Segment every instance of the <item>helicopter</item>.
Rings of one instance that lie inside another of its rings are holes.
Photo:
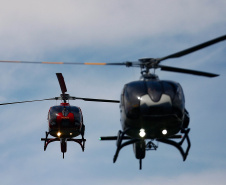
[[[222,36],[189,48],[166,56],[161,58],[142,58],[135,61],[129,61],[118,63],[80,63],[58,62],[41,62],[19,61],[0,61],[0,62],[15,63],[65,64],[88,65],[108,65],[115,66],[138,67],[141,69],[141,76],[139,80],[125,84],[122,91],[120,99],[120,118],[122,130],[119,130],[117,136],[108,136],[100,137],[100,141],[116,140],[116,151],[112,161],[115,163],[122,148],[129,145],[133,145],[133,149],[135,156],[139,161],[139,168],[142,169],[142,161],[145,157],[146,151],[153,150],[157,150],[158,146],[153,142],[161,142],[173,146],[178,149],[184,161],[186,160],[191,146],[189,135],[190,130],[189,126],[190,118],[189,113],[185,107],[185,99],[182,86],[177,82],[166,80],[160,80],[158,76],[155,74],[155,70],[159,68],[164,71],[183,73],[207,77],[215,77],[219,76],[218,74],[188,69],[173,67],[159,64],[164,60],[181,57],[199,50],[222,41],[226,39],[226,35]],[[182,146],[187,141],[187,146],[184,150]],[[150,69],[154,69],[154,73],[150,73]],[[175,141],[176,139],[180,139],[180,141]]]
[[[120,103],[120,116],[122,130],[119,130],[117,136],[110,136],[100,137],[100,141],[109,140],[116,140],[116,146],[117,146],[113,161],[115,163],[122,148],[128,145],[133,145],[133,149],[135,156],[139,161],[140,169],[142,169],[142,161],[145,157],[146,151],[151,150],[157,150],[158,146],[153,142],[155,141],[164,143],[176,147],[180,152],[184,161],[186,160],[191,146],[189,135],[190,130],[189,126],[190,118],[189,113],[185,107],[185,99],[182,87],[178,82],[164,80],[160,80],[158,76],[154,73],[150,73],[150,69],[155,69],[160,68],[161,70],[196,75],[207,77],[216,77],[220,75],[207,72],[193,70],[160,65],[160,62],[167,59],[180,57],[204,48],[226,39],[226,35],[220,37],[181,51],[161,58],[143,58],[136,61],[128,61],[124,63],[105,64],[108,65],[124,65],[127,67],[141,67],[141,75],[140,80],[131,82],[125,84],[121,94]],[[182,146],[185,141],[187,142],[187,146],[184,150]],[[178,143],[173,139],[181,139]]]
[[[41,141],[44,141],[44,151],[46,151],[48,144],[56,141],[60,141],[61,151],[63,154],[63,159],[67,149],[67,141],[72,141],[78,143],[81,147],[84,153],[86,139],[84,138],[85,132],[85,126],[83,120],[83,116],[82,111],[80,107],[70,105],[68,100],[80,100],[98,102],[119,103],[119,101],[115,100],[98,99],[88,98],[74,97],[66,94],[67,90],[65,82],[62,73],[56,73],[61,90],[62,93],[60,97],[57,97],[39,100],[24,101],[7,103],[1,103],[0,105],[5,105],[23,103],[42,101],[49,100],[62,100],[62,104],[61,102],[60,105],[57,105],[50,107],[47,118],[48,122],[48,131],[45,132],[45,138],[41,138]],[[79,139],[75,138],[81,134],[81,138]],[[48,138],[49,135],[54,137]]]

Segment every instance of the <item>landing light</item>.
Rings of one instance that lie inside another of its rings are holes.
[[[140,137],[144,137],[146,134],[144,129],[140,129],[140,134],[139,132]]]
[[[57,136],[60,137],[61,136],[61,132],[57,132]]]
[[[167,134],[167,130],[165,128],[163,131],[162,129],[162,134],[165,135]]]

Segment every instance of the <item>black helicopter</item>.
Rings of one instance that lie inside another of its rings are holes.
[[[191,146],[189,135],[190,128],[188,128],[190,119],[189,114],[185,107],[185,100],[183,91],[181,85],[176,82],[163,80],[159,80],[158,76],[149,72],[150,69],[155,69],[160,68],[160,70],[184,73],[209,77],[215,77],[220,75],[200,71],[178,68],[160,65],[160,62],[167,59],[180,57],[204,48],[226,39],[226,35],[195,46],[173,54],[160,58],[144,58],[134,62],[130,62],[107,64],[105,65],[124,65],[128,67],[141,67],[141,80],[128,83],[123,88],[120,101],[120,108],[122,131],[120,129],[117,136],[100,137],[100,140],[116,140],[117,149],[112,162],[116,162],[119,153],[122,148],[128,145],[133,144],[135,156],[140,162],[140,169],[142,169],[142,161],[145,157],[146,150],[156,150],[158,146],[153,142],[154,140],[160,142],[174,146],[180,151],[184,161],[185,161]],[[187,143],[187,147],[185,150],[181,147],[186,139]],[[181,139],[178,143],[173,139]],[[123,140],[127,140],[124,143]]]
[[[146,150],[157,150],[157,145],[152,141],[156,141],[171,145],[177,148],[180,152],[185,162],[186,159],[191,146],[189,135],[190,128],[188,127],[190,119],[189,114],[185,107],[185,100],[183,91],[181,85],[176,82],[164,80],[160,80],[155,73],[150,73],[150,69],[155,69],[159,68],[164,71],[176,72],[202,76],[207,77],[215,77],[220,75],[201,71],[172,67],[159,64],[165,60],[173,58],[178,58],[217,43],[226,39],[226,35],[222,36],[206,42],[167,56],[160,58],[144,58],[137,61],[128,61],[120,63],[77,63],[55,62],[40,62],[18,61],[0,61],[0,62],[17,63],[30,63],[53,64],[67,64],[90,65],[114,65],[130,67],[141,67],[141,76],[140,80],[128,83],[123,88],[120,101],[120,109],[122,132],[120,129],[117,136],[100,137],[100,140],[116,140],[117,149],[112,162],[116,162],[121,149],[126,146],[132,144],[136,158],[139,159],[140,165],[140,169],[142,169],[142,159],[145,159]],[[185,150],[181,147],[186,139],[187,143],[187,147]],[[181,139],[178,143],[173,139]]]
[[[173,54],[160,58],[144,58],[134,62],[116,63],[105,65],[124,65],[128,67],[141,67],[141,76],[140,80],[125,84],[121,94],[120,104],[120,108],[122,131],[120,129],[117,136],[100,137],[100,140],[116,140],[117,149],[112,162],[116,162],[119,153],[122,148],[128,145],[133,144],[135,156],[140,162],[140,169],[142,169],[142,159],[144,159],[147,150],[155,150],[159,147],[152,141],[156,141],[171,145],[177,148],[180,152],[183,158],[183,161],[185,161],[191,146],[189,135],[190,128],[188,128],[190,119],[189,114],[185,107],[185,100],[183,91],[181,85],[177,82],[164,80],[160,80],[156,74],[153,74],[148,70],[160,68],[162,70],[183,73],[208,77],[215,77],[220,76],[217,74],[180,68],[165,66],[160,64],[163,60],[181,57],[221,41],[226,40],[226,35],[195,46]],[[187,147],[185,150],[181,147],[186,139],[187,143]],[[173,139],[181,139],[178,143]],[[127,140],[124,143],[123,140]]]
[[[66,94],[67,90],[65,82],[62,73],[56,73],[60,86],[62,93],[60,97],[56,97],[47,99],[37,100],[25,101],[6,103],[1,103],[0,105],[5,105],[23,103],[40,101],[51,100],[62,100],[61,104],[50,107],[48,114],[48,132],[46,132],[45,138],[41,138],[41,141],[44,141],[44,152],[50,142],[60,141],[61,149],[62,154],[64,159],[64,154],[67,150],[67,141],[72,141],[78,143],[81,147],[84,152],[86,139],[84,138],[85,130],[85,126],[83,120],[82,109],[81,111],[80,107],[70,105],[68,100],[80,100],[96,102],[119,103],[119,101],[115,100],[98,99],[88,98],[74,97]],[[79,139],[75,138],[81,134],[81,138]],[[54,137],[52,138],[48,138],[48,134]]]

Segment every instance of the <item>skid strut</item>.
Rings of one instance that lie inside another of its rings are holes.
[[[185,161],[188,155],[191,145],[190,140],[188,134],[190,130],[190,128],[186,128],[188,129],[182,129],[181,132],[183,135],[184,136],[178,135],[171,136],[168,138],[161,138],[155,139],[157,141],[160,142],[171,145],[177,148],[180,152],[183,158],[183,161]],[[131,138],[124,135],[131,129],[128,129],[124,131],[119,130],[118,135],[119,136],[114,136],[100,137],[100,140],[116,140],[116,146],[117,146],[115,154],[113,158],[113,163],[115,163],[118,157],[120,150],[124,147],[128,145],[138,143],[142,141],[144,139],[135,138]],[[154,140],[154,139],[150,139],[152,140],[148,142],[145,147],[145,150],[157,150],[158,146],[151,141]],[[187,147],[185,151],[182,147],[182,146],[185,140],[187,141]],[[141,170],[142,166],[142,159],[144,158],[139,158],[140,168]],[[172,139],[178,139],[181,138],[180,142],[173,141]],[[128,140],[123,143],[121,142],[124,140]]]
[[[86,139],[85,140],[83,136],[82,135],[82,139],[66,138],[57,138],[59,137],[53,138],[48,138],[49,132],[46,132],[46,136],[45,138],[41,138],[41,141],[44,141],[44,152],[47,148],[48,144],[52,142],[59,141],[61,142],[61,151],[63,154],[63,159],[64,157],[64,153],[66,152],[67,148],[67,141],[73,141],[77,143],[81,146],[83,152],[84,152]]]
[[[184,134],[180,142],[176,142],[170,139],[163,138],[159,139],[157,139],[157,141],[167,144],[171,145],[177,148],[180,152],[183,158],[183,161],[185,161],[188,155],[188,153],[190,149],[191,145],[190,140],[188,134],[190,130],[190,128],[186,129],[180,130],[182,131],[180,132]],[[183,150],[182,146],[185,140],[186,138],[187,143],[187,147],[185,151]]]
[[[113,158],[113,163],[115,163],[118,157],[120,150],[124,147],[128,145],[133,144],[141,141],[139,140],[141,139],[133,138],[133,139],[127,136],[124,135],[131,129],[127,129],[124,131],[119,130],[118,135],[118,136],[101,137],[100,136],[100,140],[116,140],[116,146],[117,146],[115,154]],[[140,159],[140,170],[142,166],[142,159]],[[121,142],[124,140],[128,140],[123,143]]]

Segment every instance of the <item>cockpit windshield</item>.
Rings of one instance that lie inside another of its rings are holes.
[[[169,96],[174,107],[180,109],[181,111],[184,107],[184,98],[183,91],[180,85],[177,83],[169,81],[134,81],[136,82],[132,82],[125,85],[122,97],[123,103],[125,107],[126,114],[129,116],[134,117],[134,118],[138,116],[140,111],[140,101],[143,95],[149,95],[150,99],[154,102],[159,102],[163,94],[167,95]]]
[[[51,108],[49,112],[49,121],[51,122],[55,122],[59,113],[63,113],[61,114],[66,117],[70,113],[72,113],[74,116],[75,122],[76,122],[80,123],[81,119],[81,116],[79,108],[74,106],[55,106],[51,107]]]
[[[124,91],[126,99],[126,100],[130,102],[133,102],[134,106],[137,102],[138,104],[140,99],[144,94],[145,96],[146,92],[145,83],[143,83],[139,81],[135,82],[133,82],[129,84],[128,83],[125,87],[125,93]]]
[[[123,102],[125,106],[125,108],[126,114],[130,116],[130,117],[137,118],[137,115],[139,115],[139,111],[140,101],[141,97],[146,94],[146,91],[145,82],[139,81],[134,81],[136,82],[132,82],[126,85],[125,84],[124,91],[124,95]]]

